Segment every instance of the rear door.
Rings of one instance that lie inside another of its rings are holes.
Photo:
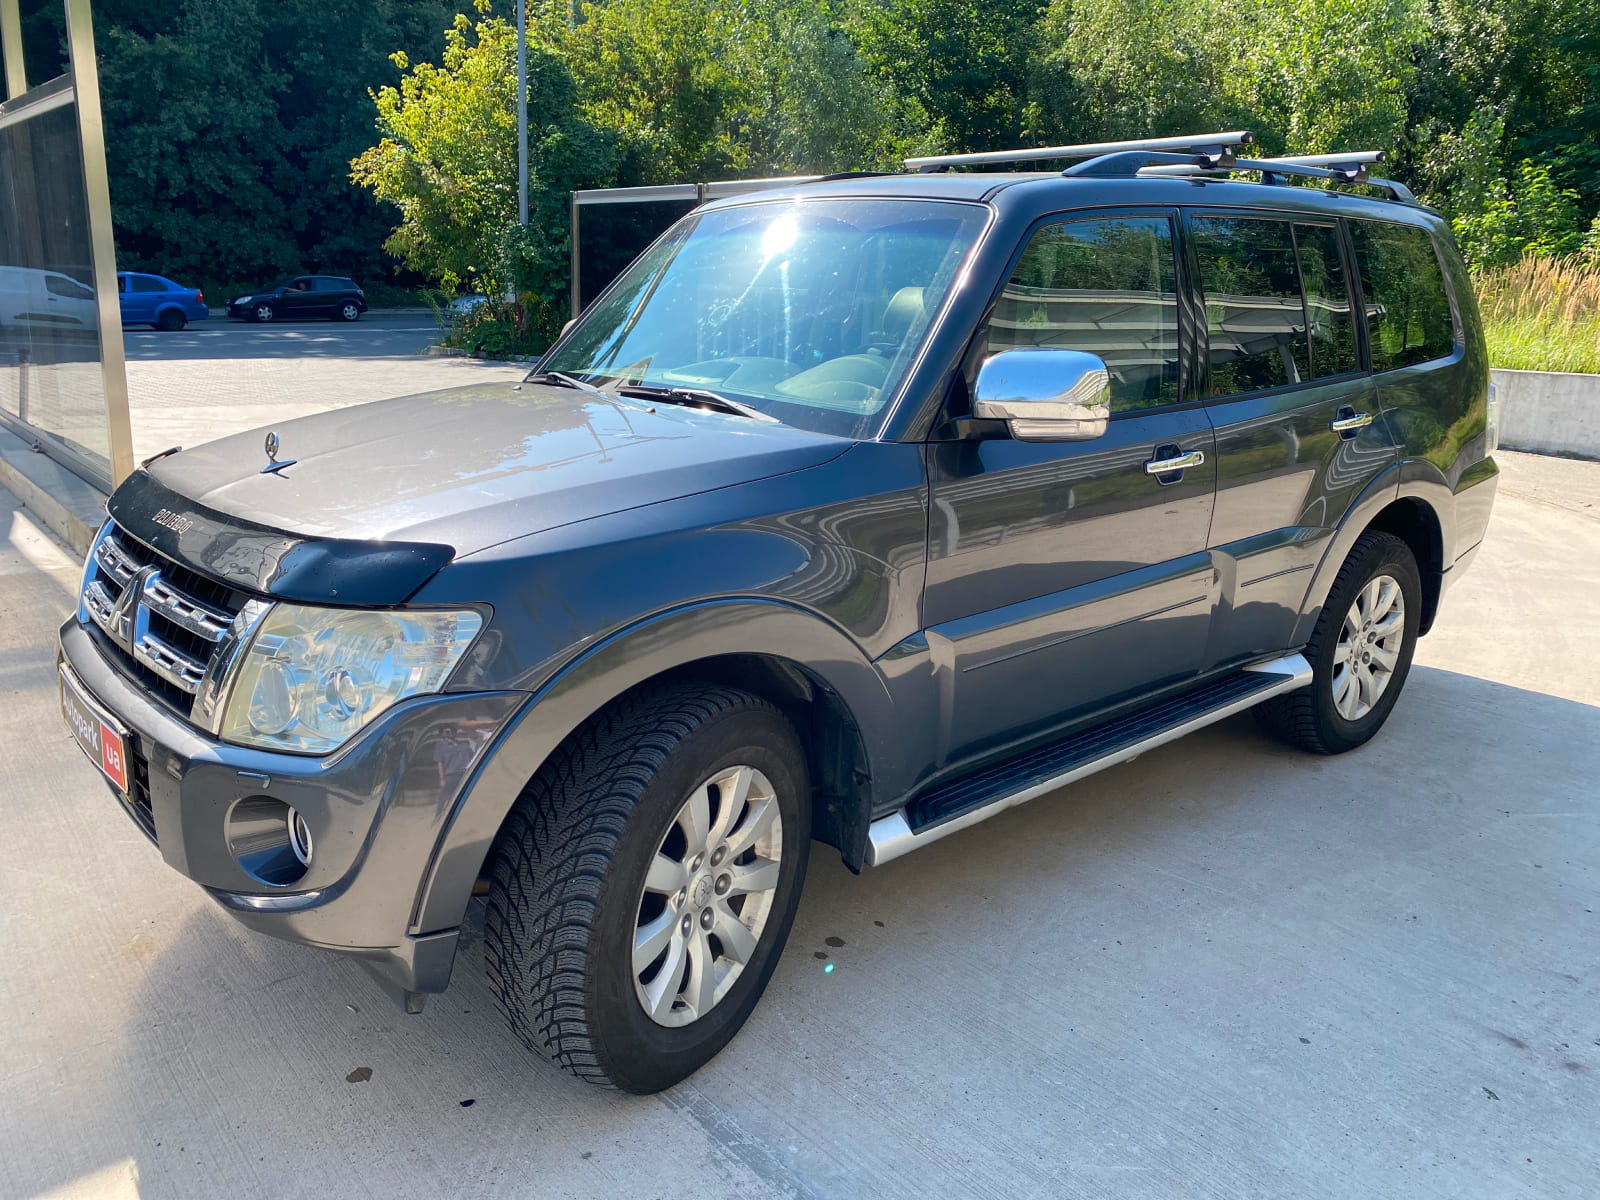
[[[1206,665],[1213,666],[1287,649],[1312,574],[1347,507],[1395,457],[1378,417],[1376,389],[1364,367],[1354,314],[1349,251],[1340,221],[1299,215],[1193,209],[1185,215],[1187,238],[1205,309],[1205,391],[1217,441],[1218,486],[1211,535],[1222,595]]]
[[[1187,392],[1179,317],[1180,278],[1173,213],[1161,209],[1053,217],[1033,230],[969,355],[969,379],[986,355],[1016,346],[1061,346],[1099,354],[1112,373],[1112,416],[1105,436],[1084,442],[1025,442],[1005,436],[936,435],[927,448],[932,506],[924,618],[930,650],[948,680],[943,716],[946,759],[959,759],[1082,717],[1119,700],[1194,675],[1203,659],[1215,591],[1206,545],[1215,478],[1211,427],[1201,403]],[[1145,464],[1193,452],[1202,457],[1195,465],[1157,477]]]

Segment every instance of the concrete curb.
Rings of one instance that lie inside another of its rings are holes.
[[[1600,375],[1592,374],[1494,369],[1491,373],[1500,407],[1500,445],[1507,449],[1600,460]]]
[[[4,486],[54,534],[80,557],[86,554],[95,534],[106,517],[106,494],[45,455],[33,451],[28,444],[8,430],[0,428],[0,486]]]

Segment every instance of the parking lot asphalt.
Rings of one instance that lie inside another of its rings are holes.
[[[438,322],[429,310],[370,312],[352,324],[319,319],[258,325],[215,316],[174,333],[131,327],[125,334],[130,410],[136,461],[175,445],[192,446],[225,434],[251,429],[325,409],[494,378],[516,378],[528,368],[469,359],[424,357],[425,348],[440,339]]]
[[[170,868],[124,815],[60,722],[53,664],[54,628],[73,608],[78,565],[0,490],[0,808],[7,826],[0,899],[0,1197],[910,1197],[1439,1197],[1593,1197],[1600,1157],[1600,465],[1503,453],[1500,501],[1478,562],[1448,596],[1387,729],[1369,746],[1341,758],[1310,758],[1262,738],[1246,716],[1206,730],[857,878],[818,848],[787,953],[748,1027],[708,1069],[658,1098],[623,1098],[575,1082],[530,1056],[504,1030],[484,981],[481,942],[471,930],[451,988],[418,1017],[403,1016],[353,962],[245,932]],[[225,363],[272,364],[262,395],[335,390],[379,368],[408,383],[418,363],[448,378],[507,368],[412,358],[279,359],[261,351]],[[222,358],[168,358],[167,395]]]

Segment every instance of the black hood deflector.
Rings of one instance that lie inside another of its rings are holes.
[[[452,546],[430,543],[308,538],[248,522],[206,507],[162,485],[141,469],[129,476],[110,498],[108,512],[127,533],[185,566],[224,585],[295,602],[362,607],[384,607],[402,604],[455,556]]]

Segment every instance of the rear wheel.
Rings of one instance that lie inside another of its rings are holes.
[[[273,321],[276,314],[273,306],[268,303],[256,303],[251,310],[252,319],[259,323],[268,323]]]
[[[681,1081],[719,1052],[748,1018],[773,971],[793,920],[809,852],[810,790],[802,750],[786,718],[764,700],[738,689],[709,685],[677,685],[626,698],[587,723],[541,770],[521,796],[492,852],[485,937],[490,981],[512,1030],[530,1048],[581,1078],[639,1094],[657,1091]]]
[[[185,314],[175,309],[167,309],[160,313],[155,323],[155,328],[162,331],[171,332],[179,331],[185,328],[187,321]]]
[[[334,319],[346,322],[353,322],[358,320],[361,314],[361,308],[351,300],[341,304],[334,314]]]
[[[1341,753],[1366,743],[1381,728],[1397,701],[1410,669],[1420,625],[1421,587],[1419,570],[1408,544],[1388,533],[1368,532],[1359,538],[1334,582],[1304,653],[1315,675],[1308,687],[1263,703],[1256,710],[1264,726],[1276,736],[1317,754]]]

